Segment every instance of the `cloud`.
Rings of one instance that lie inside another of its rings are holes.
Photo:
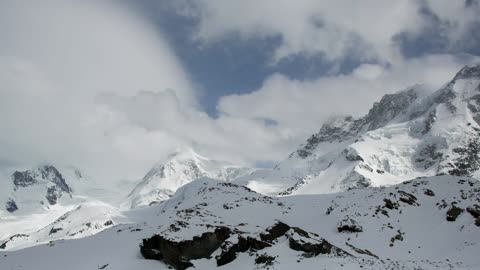
[[[112,178],[137,176],[151,165],[153,153],[158,152],[160,156],[179,141],[161,131],[149,132],[146,128],[129,124],[121,115],[96,102],[96,97],[102,93],[108,92],[126,96],[135,96],[140,90],[159,91],[174,89],[176,97],[187,106],[197,106],[195,94],[188,76],[174,54],[165,38],[147,21],[139,14],[118,2],[108,1],[45,1],[39,2],[1,1],[0,6],[0,114],[1,131],[0,136],[0,160],[5,164],[32,164],[46,162],[78,165]]]
[[[126,126],[135,127],[143,130],[147,134],[161,133],[165,136],[164,140],[177,142],[168,144],[173,148],[184,146],[191,146],[210,157],[243,164],[248,163],[252,164],[260,160],[267,160],[278,159],[291,149],[293,143],[297,143],[285,129],[277,129],[269,125],[260,119],[253,119],[223,115],[217,118],[212,118],[205,113],[193,107],[182,104],[173,91],[159,92],[143,91],[134,96],[129,97],[114,95],[104,95],[100,100],[107,110],[122,118]],[[158,160],[162,158],[158,153],[157,156],[151,156],[152,160]],[[144,151],[143,155],[151,155],[152,151]],[[168,151],[159,152],[165,155]],[[130,150],[136,152],[134,148]]]
[[[474,57],[467,59],[459,58],[448,55],[432,55],[426,57],[399,62],[395,65],[387,67],[379,65],[367,64],[360,65],[352,73],[326,76],[311,80],[302,81],[289,78],[280,74],[275,74],[267,78],[260,89],[247,94],[226,96],[221,99],[217,109],[224,114],[242,118],[262,118],[271,119],[278,123],[281,127],[290,128],[295,131],[295,136],[301,137],[317,131],[323,122],[334,114],[345,114],[359,116],[365,114],[375,101],[379,100],[384,94],[398,91],[421,82],[431,89],[437,89],[453,77],[456,72],[464,65],[479,59]]]

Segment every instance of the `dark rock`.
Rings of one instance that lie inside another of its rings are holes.
[[[0,249],[5,249],[8,243],[9,242],[15,239],[15,238],[19,238],[28,237],[30,236],[26,234],[16,234],[12,236],[8,239],[8,240],[4,242],[0,245]]]
[[[70,193],[72,192],[71,188],[68,186],[64,178],[56,168],[49,165],[39,167],[37,170],[29,170],[21,172],[20,171],[16,171],[12,174],[12,178],[15,186],[15,188],[22,187],[27,187],[36,184],[40,180],[49,181],[55,184],[58,189],[65,192]]]
[[[303,241],[294,237],[289,237],[289,247],[294,250],[304,252],[303,257],[310,257],[317,256],[320,254],[332,254],[340,256],[351,256],[350,254],[343,250],[331,244],[327,240],[323,239],[310,241]]]
[[[452,205],[450,209],[447,212],[447,218],[446,216],[447,221],[455,221],[458,217],[460,214],[464,212],[464,210],[460,208],[455,206],[456,205]]]
[[[351,162],[358,161],[362,161],[363,163],[364,159],[355,151],[349,151],[345,150],[344,152],[345,154],[345,158],[349,161],[353,161]]]
[[[281,222],[277,222],[276,224],[266,230],[266,232],[260,234],[260,237],[262,241],[272,242],[276,239],[282,236],[284,236],[287,231],[290,230],[290,226],[286,224]]]
[[[434,124],[437,117],[435,109],[428,114],[426,120],[425,118],[424,129],[422,132],[423,136],[424,135],[430,131]]]
[[[54,205],[56,204],[58,199],[61,197],[61,192],[57,190],[57,187],[55,186],[50,186],[52,187],[48,187],[47,190],[46,198],[50,205]]]
[[[476,227],[477,226],[480,226],[480,218],[477,218],[475,222]]]
[[[398,199],[401,201],[410,205],[418,205],[417,202],[417,198],[412,194],[408,193],[404,191],[398,191],[398,193],[402,196]]]
[[[265,266],[272,266],[274,264],[275,258],[276,257],[270,256],[265,253],[266,254],[262,254],[256,257],[255,262],[255,264],[259,265],[261,264]]]
[[[271,246],[271,244],[251,237],[247,237],[239,236],[237,243],[233,244],[229,242],[222,246],[222,250],[221,254],[216,257],[217,266],[221,266],[229,263],[236,259],[238,253],[242,253],[251,250],[261,250]]]
[[[357,135],[365,123],[365,119],[358,119],[354,120],[350,115],[346,117],[338,120],[323,124],[319,132],[315,134],[308,138],[306,144],[304,145],[296,152],[299,157],[304,159],[311,155],[314,150],[320,143],[327,142],[340,142],[352,138]]]
[[[432,190],[428,189],[424,189],[424,194],[428,196],[435,196],[434,192]]]
[[[385,204],[384,206],[389,209],[394,209],[394,208],[396,209],[397,207],[395,203],[394,203],[389,199],[385,198],[384,200]]]
[[[382,127],[397,116],[406,110],[412,103],[416,98],[417,100],[417,95],[414,89],[411,89],[397,93],[384,95],[379,102],[376,102],[370,110],[364,120],[369,123],[369,130],[373,130]]]
[[[59,189],[65,192],[70,193],[72,192],[72,190],[67,184],[64,178],[56,168],[52,166],[47,165],[40,168],[40,171],[42,175],[42,178],[45,179],[49,180],[55,184]]]
[[[105,222],[104,225],[105,226],[109,226],[113,225],[113,221],[111,220],[109,220]]]
[[[63,230],[63,228],[56,228],[52,227],[49,233],[49,235],[56,233]]]
[[[12,175],[12,177],[15,187],[27,187],[37,183],[34,172],[30,171],[18,172],[20,171],[15,171]]]
[[[226,227],[217,227],[214,232],[207,232],[195,237],[191,240],[187,240],[176,242],[159,235],[155,235],[151,238],[145,239],[140,247],[140,251],[144,258],[149,259],[160,260],[173,267],[178,270],[183,270],[194,265],[189,261],[204,258],[209,258],[214,251],[219,248],[224,241],[229,238],[231,234],[231,230]]]
[[[475,204],[473,206],[467,207],[467,212],[471,214],[474,218],[479,218],[480,216],[480,206]]]
[[[363,232],[363,227],[359,225],[356,221],[350,218],[346,218],[339,222],[339,223],[337,227],[338,232],[347,232],[354,233]]]
[[[450,83],[446,85],[443,89],[439,91],[437,96],[435,98],[435,102],[440,104],[444,104],[449,110],[451,113],[455,113],[457,110],[456,106],[453,104],[453,100],[456,98],[456,94],[453,88],[455,82],[451,81]]]
[[[454,167],[447,172],[451,175],[460,176],[471,176],[473,172],[474,172],[480,169],[480,141],[478,136],[474,136],[464,147],[459,147],[452,150],[455,153],[459,154],[459,158],[452,161],[452,167]]]
[[[466,66],[464,67],[455,75],[454,80],[461,79],[476,78],[480,78],[480,65],[469,65],[471,66]]]
[[[6,203],[5,207],[8,212],[12,213],[18,210],[18,207],[15,201],[11,198],[9,198],[9,199]]]
[[[108,267],[109,264],[104,264],[106,265],[99,266],[98,269],[106,269],[104,268]]]
[[[356,247],[352,245],[347,242],[346,245],[353,249],[356,253],[366,255],[373,257],[377,259],[379,259],[379,257],[367,249],[361,249]]]
[[[395,236],[391,237],[390,241],[390,245],[388,246],[392,247],[394,246],[394,242],[397,241],[403,241],[404,239],[404,234],[406,233],[402,232],[400,231],[402,230],[397,230],[397,234]]]

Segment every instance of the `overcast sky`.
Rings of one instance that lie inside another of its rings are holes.
[[[475,0],[462,1],[440,0],[409,1],[357,0],[324,1],[316,0],[253,0],[231,1],[220,0],[124,1],[5,1],[0,2],[0,160],[0,166],[28,166],[45,163],[76,166],[94,176],[113,181],[120,178],[139,179],[155,163],[163,160],[170,152],[183,147],[192,147],[203,155],[242,164],[268,165],[284,158],[333,115],[352,114],[360,117],[383,95],[420,82],[433,90],[448,81],[463,65],[480,61],[480,3]]]

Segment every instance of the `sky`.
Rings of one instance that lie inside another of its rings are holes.
[[[108,181],[141,178],[153,164],[163,161],[170,152],[191,147],[204,156],[250,166],[270,166],[283,159],[331,117],[348,114],[358,117],[366,113],[371,106],[385,94],[395,92],[419,83],[433,90],[442,86],[464,65],[480,61],[480,5],[479,1],[423,0],[414,1],[352,0],[329,1],[311,0],[252,0],[232,1],[216,0],[70,1],[66,0],[28,1],[0,1],[0,150],[0,167],[27,167],[39,164],[54,164],[77,167],[94,177]]]

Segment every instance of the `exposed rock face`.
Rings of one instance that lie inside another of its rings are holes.
[[[21,172],[15,171],[12,176],[15,187],[26,187],[34,184],[38,181],[35,178],[36,176],[33,171],[27,171]]]
[[[46,166],[42,166],[35,170],[29,170],[21,172],[17,171],[12,174],[12,179],[16,189],[19,187],[27,187],[35,184],[41,181],[47,181],[51,182],[57,186],[59,190],[61,190],[68,193],[72,192],[71,188],[68,186],[64,178],[56,168],[47,164]]]
[[[160,260],[162,261],[178,270],[183,270],[194,265],[189,261],[192,260],[210,257],[213,252],[230,236],[231,230],[226,227],[217,227],[214,232],[207,232],[190,240],[188,240],[177,242],[167,239],[160,235],[156,235],[151,238],[143,240],[140,250],[145,259],[150,259]]]
[[[246,252],[250,250],[255,250],[255,251],[264,249],[271,246],[271,244],[255,238],[239,236],[237,243],[225,242],[222,246],[222,251],[220,255],[216,257],[217,266],[221,266],[229,263],[233,261],[237,258],[237,254],[240,253]]]
[[[411,89],[397,93],[386,95],[382,97],[380,101],[375,103],[365,118],[365,121],[369,123],[369,130],[373,130],[382,127],[401,113],[405,111],[417,97],[417,94],[414,89]]]
[[[278,222],[263,232],[259,234],[259,239],[249,236],[244,236],[237,230],[233,236],[234,231],[226,227],[217,227],[214,232],[207,232],[195,237],[191,240],[187,240],[176,242],[165,238],[159,235],[155,235],[148,239],[144,239],[140,249],[144,258],[158,260],[162,261],[178,270],[182,270],[193,266],[190,260],[205,258],[209,258],[216,249],[221,248],[221,254],[216,256],[217,266],[223,266],[233,261],[237,258],[237,254],[249,251],[255,252],[275,245],[277,239],[284,236],[288,239],[289,247],[294,250],[304,252],[304,257],[309,257],[316,256],[320,254],[330,254],[338,256],[344,256],[351,255],[341,249],[332,245],[324,239],[320,238],[315,234],[309,233],[299,228],[290,226],[282,222]],[[263,264],[267,265],[273,263],[274,257],[263,258],[260,254],[257,264]]]
[[[48,179],[56,185],[58,189],[68,193],[72,192],[72,190],[67,184],[64,178],[55,167],[46,165],[48,166],[43,166],[40,170],[43,179]]]
[[[324,124],[318,133],[314,134],[308,139],[306,144],[301,146],[296,152],[300,158],[304,159],[311,155],[311,154],[316,148],[320,143],[329,142],[328,143],[345,141],[354,137],[358,134],[365,123],[365,119],[354,119],[350,116],[347,116],[346,118],[333,120]]]
[[[468,143],[465,147],[453,149],[453,152],[458,154],[461,156],[453,161],[454,167],[453,169],[449,170],[449,174],[457,176],[470,176],[476,171],[480,168],[480,143],[478,137],[474,136]]]

